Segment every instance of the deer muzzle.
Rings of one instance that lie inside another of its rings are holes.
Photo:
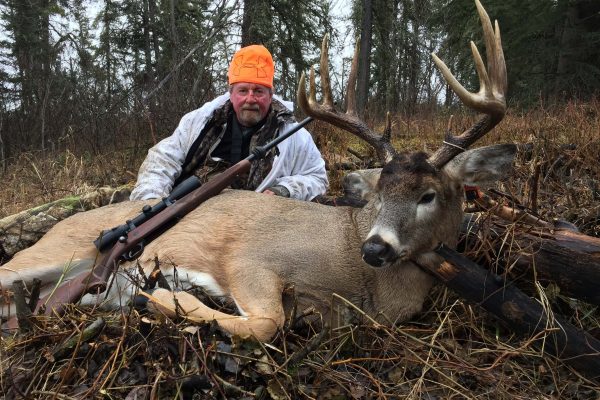
[[[363,260],[370,265],[374,267],[382,267],[396,261],[401,256],[396,252],[392,246],[379,235],[377,234],[371,236],[363,243],[361,251]]]

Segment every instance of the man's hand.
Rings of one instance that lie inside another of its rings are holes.
[[[278,185],[265,189],[262,193],[270,195],[275,195],[283,197],[290,197],[290,193],[288,189],[283,186]]]

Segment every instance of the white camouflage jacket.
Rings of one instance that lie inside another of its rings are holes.
[[[165,197],[169,194],[175,181],[180,174],[187,154],[196,139],[216,109],[222,106],[229,98],[229,92],[205,104],[200,108],[185,115],[172,135],[164,139],[150,149],[146,158],[140,167],[136,185],[130,196],[130,200],[141,200]],[[290,193],[291,198],[303,200],[310,200],[319,195],[325,193],[328,183],[324,161],[309,132],[305,129],[301,129],[278,145],[279,155],[275,156],[271,170],[256,190],[261,192],[270,187],[277,185],[285,187]],[[292,103],[276,98],[291,110]]]

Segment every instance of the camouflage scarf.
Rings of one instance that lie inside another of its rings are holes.
[[[213,114],[192,146],[185,160],[179,182],[193,174],[199,177],[202,183],[206,182],[218,173],[231,166],[229,162],[213,160],[209,155],[219,143],[228,128],[227,123],[231,118],[235,118],[233,108],[229,99],[223,106],[215,110]],[[273,98],[270,110],[263,125],[253,135],[250,142],[250,154],[256,146],[264,145],[274,139],[285,124],[294,121],[292,112],[281,103]],[[278,149],[272,148],[263,159],[253,161],[249,172],[246,176],[242,176],[230,187],[240,189],[255,190],[271,170],[273,159]]]

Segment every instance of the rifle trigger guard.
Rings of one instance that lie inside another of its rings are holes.
[[[131,261],[136,259],[141,255],[144,250],[145,246],[144,242],[142,241],[133,249],[127,252],[122,255],[122,258],[127,261]]]

